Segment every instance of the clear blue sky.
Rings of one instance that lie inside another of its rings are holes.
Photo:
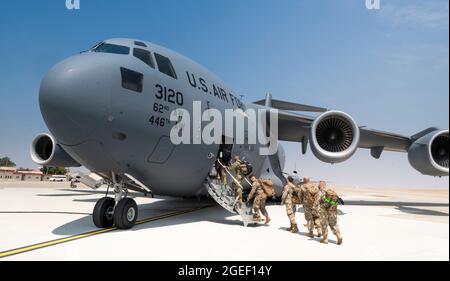
[[[60,60],[88,48],[100,40],[113,37],[141,38],[173,49],[199,62],[217,74],[248,101],[260,99],[269,91],[277,98],[343,110],[353,115],[360,125],[411,135],[432,125],[448,128],[449,112],[449,2],[445,0],[381,0],[381,11],[366,10],[364,0],[294,0],[290,1],[238,0],[121,1],[101,0],[81,0],[81,11],[70,11],[65,8],[65,0],[36,1],[26,0],[2,1],[0,12],[0,129],[0,155],[9,155],[20,166],[34,167],[28,155],[29,145],[34,135],[47,130],[40,114],[38,104],[38,91],[40,80],[48,69]],[[435,179],[419,175],[409,165],[405,154],[386,153],[380,161],[371,160],[368,151],[361,151],[351,160],[339,165],[331,166],[314,159],[310,154],[299,156],[299,144],[287,144],[288,156],[288,169],[292,170],[295,162],[300,171],[313,177],[360,185],[448,187],[448,179]]]

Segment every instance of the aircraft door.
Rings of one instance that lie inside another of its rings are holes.
[[[231,160],[233,147],[232,139],[228,138],[227,137],[223,135],[222,138],[222,140],[217,157],[224,165],[228,165]]]

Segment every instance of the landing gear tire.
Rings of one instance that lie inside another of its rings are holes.
[[[138,210],[136,202],[130,198],[122,198],[117,204],[114,210],[114,222],[115,226],[119,229],[128,229],[132,228],[135,224],[138,216]]]
[[[99,200],[98,200],[94,208],[93,215],[93,221],[96,227],[101,228],[105,228],[113,226],[114,221],[113,219],[113,215],[114,211],[115,201],[113,198],[105,197]]]

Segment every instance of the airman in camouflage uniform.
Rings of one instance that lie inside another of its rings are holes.
[[[320,198],[319,190],[316,185],[310,182],[310,177],[305,177],[302,184],[300,188],[301,190],[300,200],[303,204],[305,219],[307,223],[306,225],[308,229],[308,237],[314,237],[314,228],[317,228],[317,235],[318,237],[322,236],[322,232],[320,226],[319,204]]]
[[[226,164],[222,163],[221,163],[219,159],[217,159],[215,165],[215,166],[217,173],[217,178],[223,186],[226,186],[228,183],[227,174],[225,168],[225,167],[221,166]]]
[[[228,168],[229,171],[234,171],[235,175],[234,178],[236,179],[232,181],[232,187],[235,193],[236,205],[239,209],[240,208],[242,207],[243,199],[242,193],[243,193],[242,187],[242,183],[244,178],[244,176],[241,170],[241,161],[239,156],[235,155],[233,159],[234,160],[233,162]]]
[[[287,179],[288,182],[284,188],[283,192],[282,197],[281,205],[285,205],[286,209],[286,212],[290,222],[290,228],[287,230],[293,233],[297,233],[299,231],[296,220],[295,215],[295,214],[297,210],[297,206],[295,203],[295,197],[297,197],[297,201],[299,200],[298,195],[299,193],[300,195],[300,188],[293,183],[295,181],[294,180],[290,175]]]
[[[323,236],[320,242],[327,244],[328,242],[328,226],[337,238],[337,244],[341,245],[343,241],[337,221],[337,207],[339,200],[339,198],[335,191],[325,187],[324,192],[320,200],[320,208],[319,210],[320,214],[320,218],[321,228],[323,232]]]
[[[247,199],[247,202],[254,198],[253,207],[255,213],[254,216],[254,220],[259,222],[260,220],[261,222],[261,217],[260,213],[261,211],[265,218],[265,224],[268,224],[271,220],[268,213],[266,209],[266,206],[267,196],[263,188],[262,184],[253,174],[250,178],[250,179],[252,183],[252,188],[250,193]]]

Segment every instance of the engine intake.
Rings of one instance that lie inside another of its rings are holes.
[[[32,160],[39,165],[45,166],[60,167],[77,167],[82,166],[72,158],[60,145],[56,143],[55,139],[49,134],[41,134],[34,138],[32,143],[30,152]]]
[[[434,176],[449,176],[449,130],[444,130],[442,131],[434,131],[416,140],[411,146],[408,152],[408,159],[411,165],[422,174]]]
[[[432,143],[431,150],[432,158],[437,165],[443,168],[449,169],[449,134],[448,132],[445,134],[439,135],[434,139]]]
[[[353,118],[349,115],[343,112],[337,111],[329,111],[317,117],[312,124],[310,133],[311,139],[311,147],[315,156],[322,161],[329,163],[337,163],[342,162],[350,158],[356,151],[359,143],[360,135],[360,130]]]

